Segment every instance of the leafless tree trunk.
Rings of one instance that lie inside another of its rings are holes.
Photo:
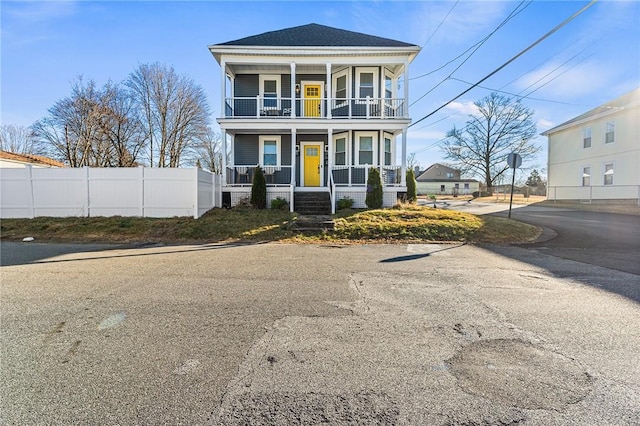
[[[158,159],[155,165],[159,167],[179,167],[184,153],[193,145],[203,138],[206,133],[209,120],[209,109],[204,90],[191,79],[185,76],[179,76],[172,67],[155,63],[140,65],[130,76],[126,84],[131,90],[135,98],[150,148],[149,154],[150,164],[154,166],[154,157]]]
[[[451,160],[454,166],[466,173],[481,177],[490,193],[495,181],[509,169],[506,161],[508,154],[514,152],[520,154],[524,163],[542,149],[530,140],[536,133],[536,127],[532,120],[533,111],[515,100],[493,93],[485,98],[475,103],[478,112],[473,114],[462,130],[455,128],[449,131],[442,147],[446,159]]]

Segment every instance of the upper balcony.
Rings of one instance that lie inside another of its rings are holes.
[[[408,115],[405,100],[401,98],[374,98],[370,97],[360,98],[317,98],[263,97],[258,95],[254,97],[233,97],[225,98],[225,111],[222,118],[233,119],[245,119],[249,118],[260,119],[293,119],[297,118],[318,119],[409,119]]]

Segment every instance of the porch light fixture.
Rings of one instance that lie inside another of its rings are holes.
[[[300,149],[300,145],[297,145],[297,143],[295,149],[296,153],[299,153]]]
[[[296,84],[295,86],[295,90],[296,94],[299,94],[300,92],[300,84]]]

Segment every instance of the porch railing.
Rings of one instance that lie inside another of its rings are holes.
[[[298,98],[294,99],[281,97],[277,98],[266,98],[257,96],[255,97],[231,97],[225,99],[224,118],[263,118],[267,119],[280,118],[313,118],[358,119],[366,118],[383,119],[406,119],[408,114],[404,99],[384,98],[348,98],[344,99],[326,98]],[[295,105],[295,115],[292,106]]]
[[[336,186],[343,186],[364,185],[368,182],[369,170],[373,167],[378,168],[380,173],[382,184],[385,186],[393,186],[400,185],[401,181],[401,166],[382,166],[360,165],[355,165],[353,166],[333,166],[332,173],[332,179]]]
[[[401,166],[382,166],[360,165],[354,165],[352,166],[333,166],[328,179],[328,185],[333,187],[338,186],[362,186],[366,185],[371,167],[377,168],[380,173],[382,184],[385,186],[397,186],[401,184]],[[256,165],[236,165],[227,167],[227,177],[226,182],[228,185],[251,186],[254,178]],[[280,166],[262,166],[263,172],[267,185],[291,185],[291,179],[292,165],[282,165]]]
[[[235,165],[227,168],[227,184],[234,185],[245,185],[249,186],[253,184],[253,180],[255,176],[255,171],[256,165]],[[282,165],[280,166],[261,166],[265,179],[266,185],[291,185],[291,175],[292,165]]]

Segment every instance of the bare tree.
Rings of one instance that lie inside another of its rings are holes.
[[[100,101],[101,114],[100,121],[101,139],[107,144],[109,155],[108,162],[110,166],[121,167],[129,167],[137,165],[138,157],[146,142],[146,134],[140,118],[136,113],[134,100],[130,93],[121,85],[115,84],[109,81],[102,90]]]
[[[442,146],[445,158],[452,161],[453,165],[464,173],[480,177],[484,180],[489,192],[498,178],[504,174],[509,167],[506,161],[508,154],[514,152],[519,154],[524,162],[533,157],[541,149],[530,140],[536,133],[536,127],[532,120],[533,111],[525,106],[518,100],[514,100],[504,96],[494,93],[475,103],[478,112],[471,115],[464,128],[460,130],[455,128],[448,132],[447,137]]]
[[[46,149],[34,134],[32,129],[24,126],[12,125],[2,125],[0,128],[0,150],[20,154],[27,154],[42,155],[46,154]]]
[[[100,126],[99,121],[100,113],[99,109],[100,95],[92,80],[85,84],[81,76],[73,83],[71,96],[58,101],[49,110],[49,115],[35,123],[32,127],[36,136],[41,140],[49,144],[55,156],[67,163],[70,167],[95,166],[98,162],[95,156],[102,147],[94,146],[94,142],[99,141]]]
[[[193,158],[200,167],[213,173],[221,173],[222,169],[222,143],[221,136],[209,127],[203,138],[195,144],[193,146]]]
[[[81,77],[72,83],[72,92],[70,96],[56,102],[49,110],[49,114],[35,123],[32,127],[35,136],[50,148],[51,154],[73,167],[92,166],[90,167],[135,166],[139,155],[145,144],[146,135],[135,111],[133,100],[129,93],[123,86],[109,82],[100,91],[91,79],[86,84]]]
[[[209,109],[204,90],[189,77],[178,75],[173,68],[157,63],[140,65],[130,76],[126,83],[134,96],[149,145],[149,158],[151,166],[166,167],[179,167],[182,157],[189,147],[204,139],[209,121]]]

